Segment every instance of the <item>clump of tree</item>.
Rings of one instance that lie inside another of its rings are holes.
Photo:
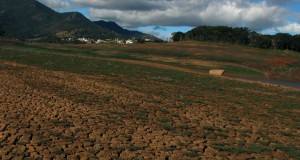
[[[279,33],[275,35],[265,35],[254,32],[245,27],[241,27],[235,28],[223,26],[201,26],[191,30],[186,33],[178,32],[173,33],[172,36],[173,41],[176,42],[186,40],[204,41],[219,42],[223,42],[228,43],[248,46],[260,48],[271,48],[276,49],[289,50],[300,51],[300,35],[293,36],[289,34],[285,33]]]
[[[172,33],[172,40],[175,42],[181,41],[185,39],[185,33],[181,32],[174,32],[176,33]]]
[[[291,47],[293,47],[290,49],[300,52],[300,35],[296,35],[292,37],[294,38],[293,39]]]
[[[3,29],[2,31],[0,28],[0,36],[4,36],[5,33]]]
[[[273,44],[271,37],[272,36],[259,34],[255,32],[251,32],[249,35],[249,39],[250,41],[249,46],[250,46],[258,48],[265,48],[263,49],[271,48]]]
[[[248,44],[249,42],[249,36],[248,38],[249,33],[249,29],[245,28],[234,28],[223,26],[201,26],[203,27],[198,27],[186,33],[186,39],[192,40],[203,41],[223,42],[235,43],[240,44]]]

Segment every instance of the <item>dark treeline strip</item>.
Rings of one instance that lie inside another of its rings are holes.
[[[185,40],[205,41],[218,42],[222,42],[248,46],[260,48],[278,49],[287,50],[292,50],[300,52],[300,35],[295,35],[293,36],[289,34],[285,33],[279,33],[275,35],[265,35],[257,33],[248,29],[244,27],[238,28],[234,28],[223,26],[201,26],[191,30],[186,33],[180,32],[174,32],[172,38],[174,42]]]
[[[4,36],[5,32],[4,31],[1,27],[0,25],[0,36]]]

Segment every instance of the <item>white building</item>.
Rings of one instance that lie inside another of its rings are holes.
[[[116,43],[119,44],[125,44],[124,41],[124,40],[115,39]]]
[[[95,42],[98,44],[101,43],[105,43],[106,41],[99,39]]]
[[[78,38],[79,41],[87,43],[88,42],[90,41],[86,38]]]
[[[129,40],[131,39],[127,40],[126,39],[126,44],[133,44],[133,40]]]

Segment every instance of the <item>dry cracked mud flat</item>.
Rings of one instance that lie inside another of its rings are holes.
[[[242,117],[229,120],[225,115],[226,111],[221,111],[222,106],[218,107],[212,107],[208,105],[191,104],[187,105],[170,97],[155,94],[151,95],[145,91],[130,88],[127,84],[122,84],[122,80],[115,82],[116,77],[89,75],[44,70],[34,67],[8,62],[1,61],[0,70],[0,159],[4,160],[15,159],[110,159],[248,159],[294,159],[283,149],[273,149],[277,142],[271,140],[279,140],[293,144],[299,145],[299,136],[285,136],[278,133],[282,129],[289,133],[299,134],[299,130],[286,127],[277,119],[270,120],[276,124],[270,126],[257,120]],[[172,85],[166,85],[165,89],[172,89]],[[236,111],[236,117],[241,113]],[[249,150],[242,151],[242,147]],[[268,137],[264,135],[267,130]],[[268,144],[263,145],[267,140]],[[254,115],[259,113],[249,113]]]

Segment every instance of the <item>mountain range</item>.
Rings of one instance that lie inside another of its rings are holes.
[[[142,33],[138,31],[131,31],[123,28],[116,23],[114,22],[110,22],[112,21],[107,22],[102,20],[98,21],[95,21],[94,23],[102,27],[110,30],[113,31],[118,34],[122,35],[126,35],[126,36],[138,38],[143,39],[149,38],[155,40],[159,40],[154,38],[157,38],[152,36],[152,37],[147,34]]]
[[[75,39],[83,37],[97,39],[127,38],[146,39],[150,39],[154,41],[159,41],[160,39],[148,34],[143,33],[136,31],[130,31],[121,27],[114,22],[99,21],[93,22],[81,14],[77,12],[59,13],[55,11],[41,3],[35,0],[0,0],[0,28],[4,31],[6,36],[14,37],[20,39],[26,40],[47,41],[58,41],[65,38],[71,38]]]

